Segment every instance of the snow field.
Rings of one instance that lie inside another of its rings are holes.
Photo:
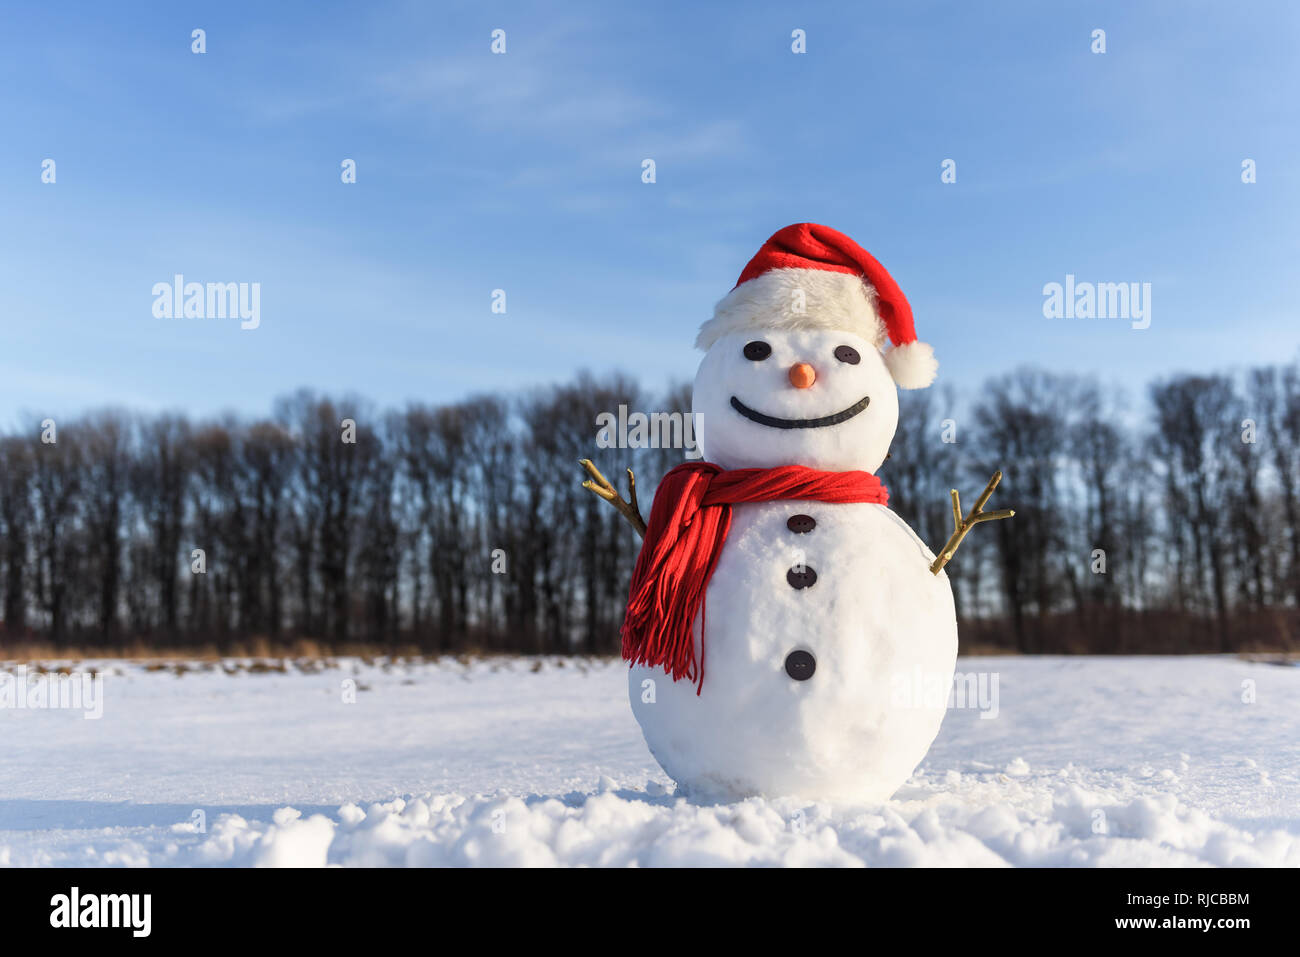
[[[1300,866],[1300,669],[1211,656],[1191,658],[962,658],[957,671],[998,676],[997,717],[988,720],[975,708],[950,709],[935,745],[915,775],[888,802],[860,806],[756,799],[730,804],[696,804],[679,797],[646,750],[627,703],[624,665],[602,660],[496,659],[410,663],[339,661],[336,667],[276,670],[147,670],[141,665],[104,662],[104,717],[91,721],[72,711],[0,710],[4,790],[0,797],[0,865],[208,866],[661,866],[694,865],[873,866],[1055,865],[1068,866]],[[356,682],[355,704],[344,703],[344,679]]]

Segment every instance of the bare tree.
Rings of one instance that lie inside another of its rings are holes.
[[[1215,619],[1219,646],[1224,652],[1230,649],[1225,527],[1229,508],[1226,463],[1237,435],[1225,413],[1234,408],[1232,383],[1223,376],[1181,376],[1152,385],[1151,394],[1157,417],[1153,444],[1165,470],[1169,500],[1165,511],[1175,540],[1190,543],[1190,548],[1180,548],[1178,561],[1190,570],[1189,599],[1199,601],[1206,597]]]
[[[53,641],[59,642],[69,638],[71,613],[78,595],[75,588],[84,551],[79,525],[82,499],[85,492],[82,469],[82,448],[75,425],[64,425],[55,432],[56,441],[47,443],[33,439],[31,445],[33,463],[32,486],[35,519],[32,526],[36,574],[34,578],[40,605],[48,620],[48,634]]]
[[[0,566],[3,570],[4,598],[3,602],[4,632],[13,637],[22,637],[26,635],[29,591],[33,584],[29,573],[32,499],[33,448],[26,439],[16,436],[0,438]]]

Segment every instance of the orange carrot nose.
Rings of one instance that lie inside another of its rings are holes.
[[[811,387],[816,380],[816,372],[812,365],[805,362],[798,362],[791,366],[789,372],[789,379],[794,388],[805,389]]]

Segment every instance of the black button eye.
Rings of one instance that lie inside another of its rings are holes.
[[[860,355],[858,351],[850,346],[842,345],[835,348],[834,353],[835,359],[848,364],[855,365],[860,362]]]
[[[756,340],[748,343],[744,346],[743,355],[748,359],[754,361],[761,361],[767,358],[771,355],[772,350],[770,345],[764,341]]]

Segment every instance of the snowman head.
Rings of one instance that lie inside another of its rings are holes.
[[[702,451],[707,459],[729,469],[802,465],[818,469],[875,471],[885,458],[898,422],[897,387],[922,388],[933,382],[937,366],[931,347],[916,340],[910,306],[895,282],[873,257],[841,232],[807,222],[787,227],[774,234],[745,268],[735,288],[716,305],[713,318],[702,326],[696,344],[706,352],[695,381],[692,406],[700,421]],[[882,353],[887,339],[894,347]]]

